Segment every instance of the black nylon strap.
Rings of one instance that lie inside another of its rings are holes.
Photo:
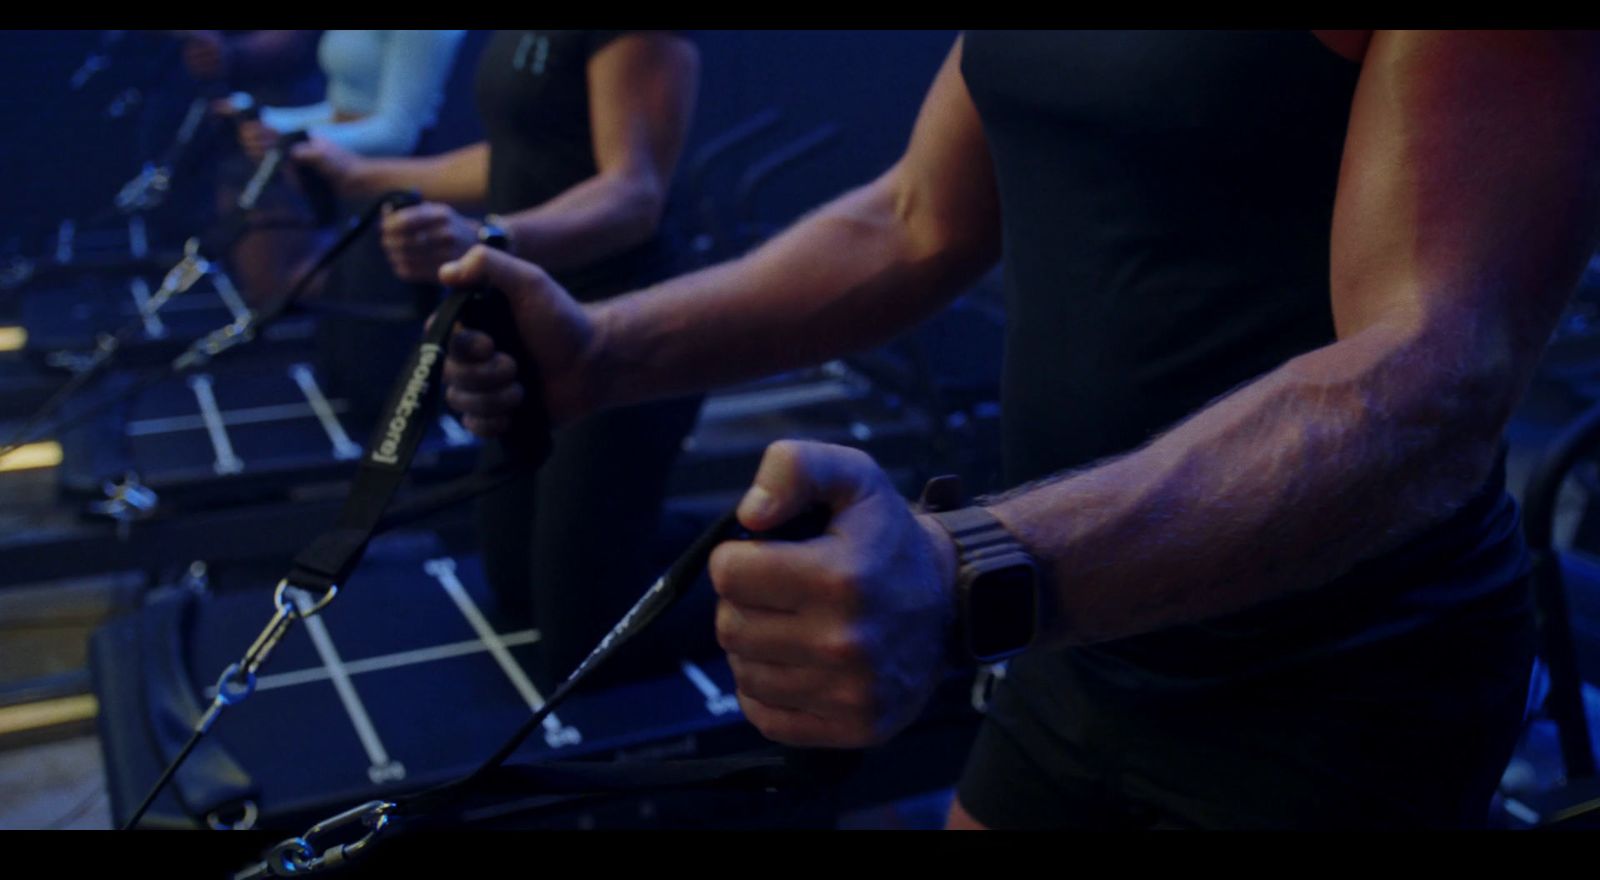
[[[350,493],[333,528],[323,533],[295,558],[287,581],[302,588],[320,590],[343,583],[359,563],[371,538],[378,532],[385,510],[405,477],[428,423],[427,417],[438,399],[446,342],[461,311],[471,299],[484,294],[477,290],[456,290],[447,296],[417,347],[412,352],[392,390],[358,468]]]

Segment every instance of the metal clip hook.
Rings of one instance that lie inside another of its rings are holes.
[[[377,835],[390,825],[392,811],[396,806],[393,802],[373,800],[316,824],[299,837],[289,838],[272,847],[262,861],[235,875],[235,880],[252,880],[263,877],[296,877],[341,864],[360,855]],[[319,854],[313,842],[357,823],[365,826],[367,831],[354,842],[336,845]]]
[[[302,610],[291,605],[288,601],[291,597],[288,592],[292,590],[310,597],[309,591],[293,586],[286,578],[281,580],[275,589],[273,601],[280,613],[303,618],[315,615],[328,605],[336,596],[339,589],[338,585],[330,585],[321,597],[310,603],[310,607]]]
[[[185,255],[164,277],[158,290],[144,305],[141,311],[141,318],[149,318],[155,315],[173,296],[187,292],[200,280],[212,272],[212,265],[200,251],[200,241],[196,238],[189,238],[185,246]]]

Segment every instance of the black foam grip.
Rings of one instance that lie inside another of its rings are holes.
[[[440,302],[440,284],[428,282],[408,284],[409,295],[408,306],[424,316]],[[381,204],[393,212],[420,205],[423,200],[417,190],[396,190],[385,194],[380,199]]]
[[[523,404],[510,414],[510,425],[501,437],[508,459],[520,463],[540,463],[548,456],[551,449],[550,422],[541,391],[542,384],[536,363],[523,344],[509,302],[503,293],[491,288],[480,288],[462,310],[460,321],[463,326],[489,335],[496,349],[510,356],[516,363],[518,381],[524,392]]]
[[[312,211],[317,226],[328,226],[336,222],[340,214],[339,199],[330,182],[316,171],[289,158],[293,145],[309,140],[309,136],[304,130],[285,134],[280,141],[280,148],[284,153],[287,167],[291,169]]]
[[[381,199],[390,209],[397,210],[417,206],[423,202],[419,192],[415,190],[396,190],[385,194]]]

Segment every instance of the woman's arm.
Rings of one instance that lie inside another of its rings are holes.
[[[353,199],[372,198],[393,190],[414,189],[426,200],[446,203],[464,210],[480,207],[486,198],[488,183],[488,146],[480,142],[437,156],[418,158],[365,158],[314,136],[310,141],[295,146],[291,155],[297,161],[310,167],[328,180],[341,195]]]
[[[698,85],[699,61],[697,49],[684,37],[663,33],[633,33],[616,38],[591,56],[587,69],[592,134],[597,174],[543,204],[504,217],[514,253],[553,271],[583,266],[642,243],[655,234],[663,212],[670,184],[692,118]]]
[[[372,113],[359,119],[344,122],[324,121],[302,127],[310,134],[328,141],[344,149],[366,156],[406,156],[414,150],[423,130],[434,122],[464,30],[405,30],[392,32],[384,45],[377,104]],[[263,120],[280,131],[291,130],[273,124],[263,113]]]
[[[332,105],[326,100],[314,104],[292,107],[262,106],[259,112],[260,123],[269,129],[279,134],[305,130],[333,122],[334,112]]]
[[[647,241],[658,229],[671,179],[692,115],[698,79],[698,55],[691,42],[680,37],[659,33],[638,33],[619,36],[591,55],[586,68],[596,174],[546,202],[501,219],[514,253],[553,271],[587,266]],[[427,203],[390,214],[383,223],[383,243],[398,276],[409,281],[435,280],[443,263],[461,257],[476,241],[480,224],[441,204]]]

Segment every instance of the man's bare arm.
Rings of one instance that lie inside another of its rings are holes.
[[[766,245],[739,259],[595,307],[596,337],[589,360],[595,402],[606,406],[721,385],[815,363],[880,343],[950,300],[999,257],[998,206],[990,161],[980,124],[959,71],[959,41],[944,63],[919,114],[907,152],[895,166],[878,179],[823,206]]]
[[[1488,476],[1500,436],[1594,242],[1600,207],[1600,116],[1600,52],[1589,34],[1380,32],[1370,43],[1353,104],[1334,217],[1331,289],[1338,341],[1292,361],[1207,408],[1139,451],[1098,467],[1012,493],[988,505],[1046,564],[1050,586],[1044,639],[1057,644],[1100,641],[1217,616],[1298,589],[1316,587],[1439,521],[1467,500]]]

